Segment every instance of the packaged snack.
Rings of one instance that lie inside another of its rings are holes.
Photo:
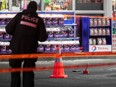
[[[106,29],[104,27],[102,30],[102,35],[106,35]]]
[[[97,41],[98,45],[102,45],[103,41],[102,43],[102,38],[97,38]]]
[[[75,50],[75,45],[71,44],[73,45],[70,45],[69,49],[70,47],[69,51],[70,49],[70,52],[74,52]]]
[[[54,26],[58,26],[58,18],[52,18],[52,25]]]
[[[75,45],[75,52],[80,52],[80,50],[79,46],[75,44],[74,47]]]
[[[90,35],[94,35],[94,29],[92,27],[90,30]]]
[[[67,31],[63,31],[63,37],[66,38],[68,37],[68,32]]]
[[[60,31],[54,33],[54,38],[59,38],[60,36]]]
[[[91,27],[94,26],[94,22],[93,18],[90,18],[90,25]]]
[[[39,45],[37,48],[37,52],[44,52],[44,46],[43,45]]]
[[[93,39],[91,37],[89,40],[89,44],[92,45],[93,45]]]
[[[106,21],[106,25],[109,26],[110,26],[110,19],[107,19]]]
[[[5,41],[6,40],[10,40],[11,39],[9,34],[5,33],[4,36]]]
[[[106,30],[107,35],[110,35],[110,29],[108,27]]]
[[[47,18],[46,21],[46,26],[52,26],[52,18]]]
[[[75,37],[74,36],[74,31],[72,30],[70,31],[69,32],[69,38]]]
[[[51,48],[51,52],[54,52],[52,53],[57,52],[56,45],[52,45]]]
[[[0,22],[1,25],[5,25],[6,24],[6,20],[5,19],[1,19]]]
[[[94,18],[94,26],[98,26],[98,22],[96,18]]]
[[[98,35],[98,29],[96,28],[92,30],[94,30],[94,35]]]
[[[106,19],[104,18],[102,18],[102,26],[106,26]]]
[[[96,43],[97,45],[96,40],[95,38],[91,39],[93,40],[93,43],[91,44],[96,45]]]
[[[69,52],[69,45],[64,45],[63,48],[63,52]]]
[[[101,18],[98,18],[98,26],[102,26],[102,22]]]
[[[98,35],[102,35],[102,28],[99,28],[98,31]]]
[[[0,32],[0,40],[3,40],[3,34],[4,33]]]
[[[63,18],[59,18],[58,21],[59,26],[63,26],[64,24],[64,19]]]
[[[64,37],[63,33],[65,32],[61,31],[59,35],[60,38],[63,38]]]
[[[45,48],[45,52],[51,52],[51,46],[50,45],[46,45]]]
[[[12,50],[8,48],[6,50],[6,54],[11,54],[12,52]]]
[[[54,32],[49,32],[48,34],[48,38],[53,38],[54,34]]]
[[[105,45],[107,44],[106,39],[107,38],[102,38],[102,44]]]
[[[2,54],[6,54],[6,46],[1,46],[0,53]]]

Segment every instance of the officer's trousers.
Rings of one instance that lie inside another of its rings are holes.
[[[27,71],[29,72],[25,71],[24,72],[20,73],[22,72],[11,72],[11,87],[21,87],[21,83],[23,86],[24,87],[34,87],[34,72],[32,71]],[[24,68],[30,68],[35,67],[35,60],[33,59],[10,59],[9,61],[9,65],[13,68],[19,68],[23,67]]]

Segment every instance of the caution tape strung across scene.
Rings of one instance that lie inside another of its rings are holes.
[[[58,55],[62,57],[62,58],[73,57],[96,57],[100,56],[98,57],[105,56],[116,56],[116,52],[79,52],[75,53],[60,53],[62,54],[57,53],[47,54],[49,53],[35,54],[11,54],[3,55],[5,54],[1,55],[0,54],[0,59],[18,59],[31,58],[56,58],[57,55],[58,57]]]
[[[62,58],[72,57],[71,58],[77,57],[75,58],[82,57],[86,57],[84,58],[89,57],[95,57],[100,56],[98,57],[102,56],[106,57],[104,56],[116,56],[116,52],[81,52],[79,53],[63,53],[59,54],[59,53],[54,54],[56,53],[52,54],[43,53],[41,54],[16,54],[4,55],[0,55],[0,59],[16,59],[31,58],[57,58],[55,57],[59,56]],[[0,69],[1,74],[2,73],[14,72],[21,71],[25,71],[38,70],[36,71],[45,70],[49,70],[54,68],[52,67],[38,67],[34,68],[18,68],[10,69],[12,68]],[[109,63],[105,64],[89,64],[88,66],[91,67],[103,66],[107,66],[116,65],[116,63]],[[85,64],[83,65],[79,65],[65,66],[62,68],[74,68],[83,67],[83,68],[87,66],[88,65]],[[61,68],[60,66],[59,68]]]

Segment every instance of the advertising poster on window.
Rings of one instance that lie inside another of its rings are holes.
[[[115,19],[112,23],[112,51],[115,51],[116,53],[116,21]]]
[[[44,9],[45,11],[49,11],[62,10],[72,10],[72,0],[44,0]]]

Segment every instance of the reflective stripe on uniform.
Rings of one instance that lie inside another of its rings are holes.
[[[23,21],[21,21],[20,24],[28,26],[35,28],[37,28],[37,25],[29,22]]]

